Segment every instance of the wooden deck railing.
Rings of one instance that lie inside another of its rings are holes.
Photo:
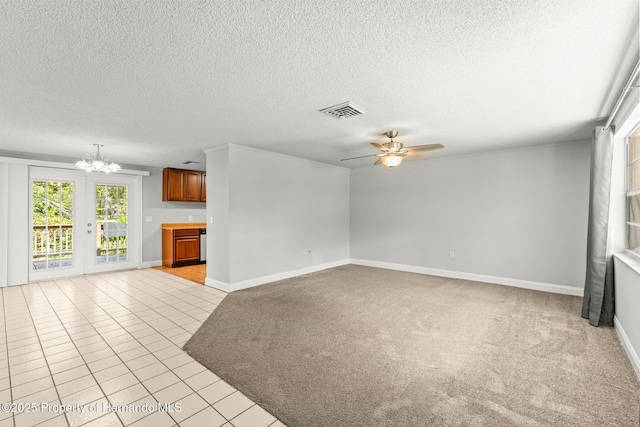
[[[32,250],[34,259],[39,259],[54,255],[63,258],[73,253],[73,225],[62,225],[56,226],[34,225],[33,230]],[[111,254],[116,254],[116,250],[121,252],[127,250],[128,239],[127,232],[127,225],[107,222],[101,226],[97,226],[95,231],[97,256],[105,256]]]
[[[42,225],[33,225],[33,232],[32,248],[34,257],[43,256],[48,253],[67,254],[71,254],[73,247],[73,225],[48,226]]]

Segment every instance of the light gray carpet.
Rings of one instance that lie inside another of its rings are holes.
[[[580,317],[581,298],[480,283],[349,265],[229,294],[184,347],[190,355],[291,427],[334,426],[634,426],[638,418],[639,384],[613,328],[594,328]]]

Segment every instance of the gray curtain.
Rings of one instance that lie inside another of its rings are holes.
[[[589,323],[594,326],[613,326],[614,302],[614,284],[611,234],[609,228],[609,210],[613,148],[613,128],[603,132],[603,127],[596,127],[592,150],[589,212],[588,229],[587,260],[586,277],[582,313],[582,317],[589,319]]]

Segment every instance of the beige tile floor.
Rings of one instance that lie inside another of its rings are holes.
[[[181,348],[226,295],[224,292],[155,270],[145,269],[58,279],[2,289],[0,349],[0,403],[5,403],[0,410],[0,426],[142,426],[281,427],[285,426],[241,393],[185,354]],[[158,404],[169,404],[160,410]]]

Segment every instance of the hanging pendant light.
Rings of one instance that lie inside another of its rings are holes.
[[[76,166],[88,172],[98,172],[107,173],[114,172],[120,169],[120,167],[117,163],[113,162],[113,159],[107,156],[103,157],[100,152],[100,147],[104,146],[100,144],[92,144],[97,148],[97,152],[95,156],[92,156],[86,153],[81,160],[76,163]]]

